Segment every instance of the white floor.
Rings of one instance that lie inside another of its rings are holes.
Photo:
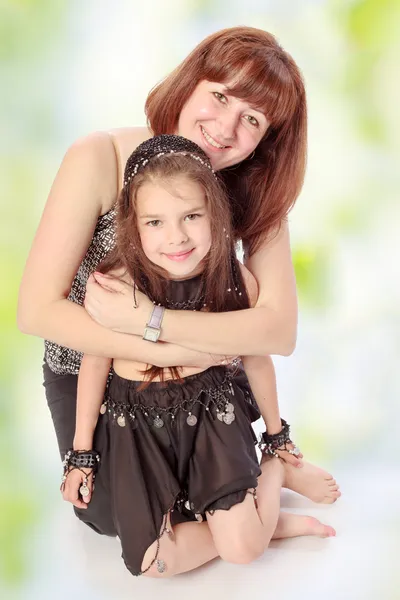
[[[74,517],[70,505],[62,502],[58,488],[61,471],[54,433],[39,380],[35,386],[36,397],[30,393],[33,377],[20,378],[21,415],[19,432],[31,465],[40,465],[40,469],[29,469],[28,473],[36,482],[33,499],[41,511],[34,532],[27,531],[25,553],[30,572],[22,589],[15,593],[0,591],[0,600],[148,600],[159,597],[163,600],[241,600],[246,597],[261,600],[400,600],[400,473],[395,422],[399,422],[398,404],[381,392],[376,405],[371,406],[366,402],[357,404],[351,390],[329,405],[329,419],[323,419],[325,445],[337,462],[328,464],[317,454],[306,453],[307,459],[331,471],[340,484],[343,495],[335,505],[317,505],[287,490],[282,491],[282,509],[312,515],[337,529],[337,537],[328,539],[302,538],[273,542],[263,557],[251,565],[235,566],[216,560],[196,571],[168,580],[156,580],[132,577],[122,563],[118,540],[98,536]],[[306,445],[307,431],[301,433],[300,419],[295,417],[297,404],[287,402],[281,411],[294,416],[300,446]],[[312,415],[319,407],[317,403],[305,409]],[[291,377],[281,377],[281,388]],[[286,392],[282,398],[296,395]],[[37,364],[31,367],[38,373]]]
[[[230,565],[218,560],[194,572],[164,581],[132,577],[122,564],[117,540],[98,536],[72,516],[69,506],[60,502],[59,510],[35,538],[34,547],[35,575],[20,597],[26,600],[52,599],[105,600],[151,599],[159,596],[166,600],[181,598],[216,600],[218,598],[234,600],[253,596],[265,599],[289,600],[295,599],[320,600],[394,600],[400,598],[399,553],[400,522],[398,515],[400,484],[397,469],[392,472],[383,471],[380,465],[372,465],[357,474],[342,466],[334,470],[343,492],[342,498],[333,506],[317,505],[288,491],[282,491],[282,507],[287,510],[313,515],[337,528],[337,537],[332,539],[301,538],[274,542],[262,558],[253,564],[245,566]]]

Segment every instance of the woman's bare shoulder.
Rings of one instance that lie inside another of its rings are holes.
[[[115,149],[119,166],[120,176],[119,182],[122,186],[123,173],[127,160],[132,152],[136,149],[136,147],[144,141],[152,137],[151,131],[146,127],[132,127],[128,128],[124,128],[114,129],[109,132]]]
[[[87,165],[88,170],[93,174],[97,173],[101,182],[102,194],[102,213],[107,212],[113,205],[123,185],[123,175],[126,162],[132,151],[143,141],[152,136],[147,127],[133,127],[131,128],[124,128],[107,131],[96,131],[78,139],[70,147],[67,154],[75,158],[80,164]]]

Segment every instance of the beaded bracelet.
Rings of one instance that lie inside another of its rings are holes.
[[[94,450],[77,450],[69,449],[66,454],[62,463],[63,469],[63,474],[60,489],[63,493],[66,480],[69,474],[72,470],[77,469],[84,474],[84,478],[82,484],[79,489],[79,491],[82,497],[88,496],[90,492],[88,485],[88,474],[83,470],[84,468],[92,470],[94,481],[100,462],[100,454]]]
[[[93,469],[94,472],[97,472],[100,461],[100,454],[95,450],[77,450],[69,449],[65,455],[64,460],[62,464],[64,469],[70,467],[70,466],[78,468],[86,468]]]
[[[282,428],[281,431],[275,434],[268,434],[267,431],[261,434],[261,438],[258,446],[262,453],[275,457],[280,457],[276,451],[277,450],[286,450],[286,444],[293,443],[290,437],[290,425],[283,419],[281,419]],[[296,446],[295,449],[288,452],[297,456],[300,452]]]

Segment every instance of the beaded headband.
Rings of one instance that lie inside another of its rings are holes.
[[[135,175],[153,158],[168,154],[180,154],[189,156],[209,169],[214,173],[209,158],[197,144],[183,137],[170,134],[162,134],[149,139],[139,145],[130,156],[127,161],[124,173],[124,186],[128,185]]]

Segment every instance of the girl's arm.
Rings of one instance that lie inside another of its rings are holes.
[[[270,434],[278,433],[281,429],[281,422],[278,403],[276,380],[274,365],[270,356],[256,356],[242,356],[242,362],[251,388],[266,426]],[[243,278],[249,298],[250,306],[253,307],[257,304],[259,294],[257,282],[254,277],[246,267],[240,265]]]
[[[267,430],[268,435],[278,434],[282,428],[278,399],[275,369],[271,356],[266,356],[242,356],[242,363],[255,399],[259,408]],[[245,267],[241,267],[242,274],[245,282],[251,306],[254,306],[258,300],[258,293],[257,284],[254,277]],[[278,451],[279,456],[288,462],[295,466],[302,466],[301,460],[285,451]],[[288,445],[286,449],[293,449],[294,445]]]
[[[142,361],[162,367],[180,365],[197,366],[210,365],[210,356],[195,352],[187,353],[183,347],[149,343],[136,336],[126,335],[112,331],[100,326],[92,320],[83,307],[66,300],[74,277],[91,241],[98,217],[108,211],[117,199],[118,189],[119,167],[112,137],[106,133],[96,133],[78,141],[68,150],[53,184],[26,266],[20,289],[18,311],[18,326],[22,332],[48,339],[62,345],[88,354]],[[139,130],[137,144],[144,139],[143,130]]]
[[[297,323],[297,303],[295,279],[291,257],[288,226],[285,221],[280,231],[274,239],[267,242],[247,260],[246,265],[256,278],[259,289],[259,296],[256,306],[250,309],[223,313],[206,313],[190,311],[166,310],[161,327],[161,340],[176,344],[199,351],[230,355],[260,355],[273,354],[290,355],[295,346]],[[151,302],[141,293],[137,294],[139,309],[133,309],[129,290],[119,287],[118,294],[106,291],[97,283],[106,284],[106,278],[95,275],[96,282],[89,286],[85,306],[94,319],[105,326],[117,331],[124,331],[141,336],[148,321],[152,308]]]
[[[255,356],[244,356],[242,359],[243,366],[245,371],[254,396],[269,434],[274,434],[280,432],[282,428],[277,394],[276,379],[274,365],[270,356],[261,357]]]
[[[76,421],[75,434],[73,444],[73,450],[87,451],[93,449],[93,438],[98,419],[100,406],[102,404],[108,375],[111,364],[111,359],[89,355],[83,355],[78,380]],[[61,489],[64,500],[71,502],[76,508],[86,509],[92,495],[94,478],[93,469],[82,469],[71,469],[66,476]],[[84,496],[79,495],[82,484],[86,487],[88,493]]]
[[[265,424],[268,435],[272,435],[281,432],[282,428],[277,392],[275,371],[273,362],[270,356],[263,357],[255,356],[246,356],[241,358],[249,383]],[[286,450],[277,450],[279,457],[296,467],[302,467],[302,454],[295,456],[287,451],[292,450],[296,447],[292,444],[286,444]]]
[[[98,419],[100,407],[103,402],[106,383],[112,360],[108,358],[89,355],[84,355],[82,361],[78,377],[77,400],[76,425],[73,446],[74,450],[91,450],[93,447],[93,437]]]

